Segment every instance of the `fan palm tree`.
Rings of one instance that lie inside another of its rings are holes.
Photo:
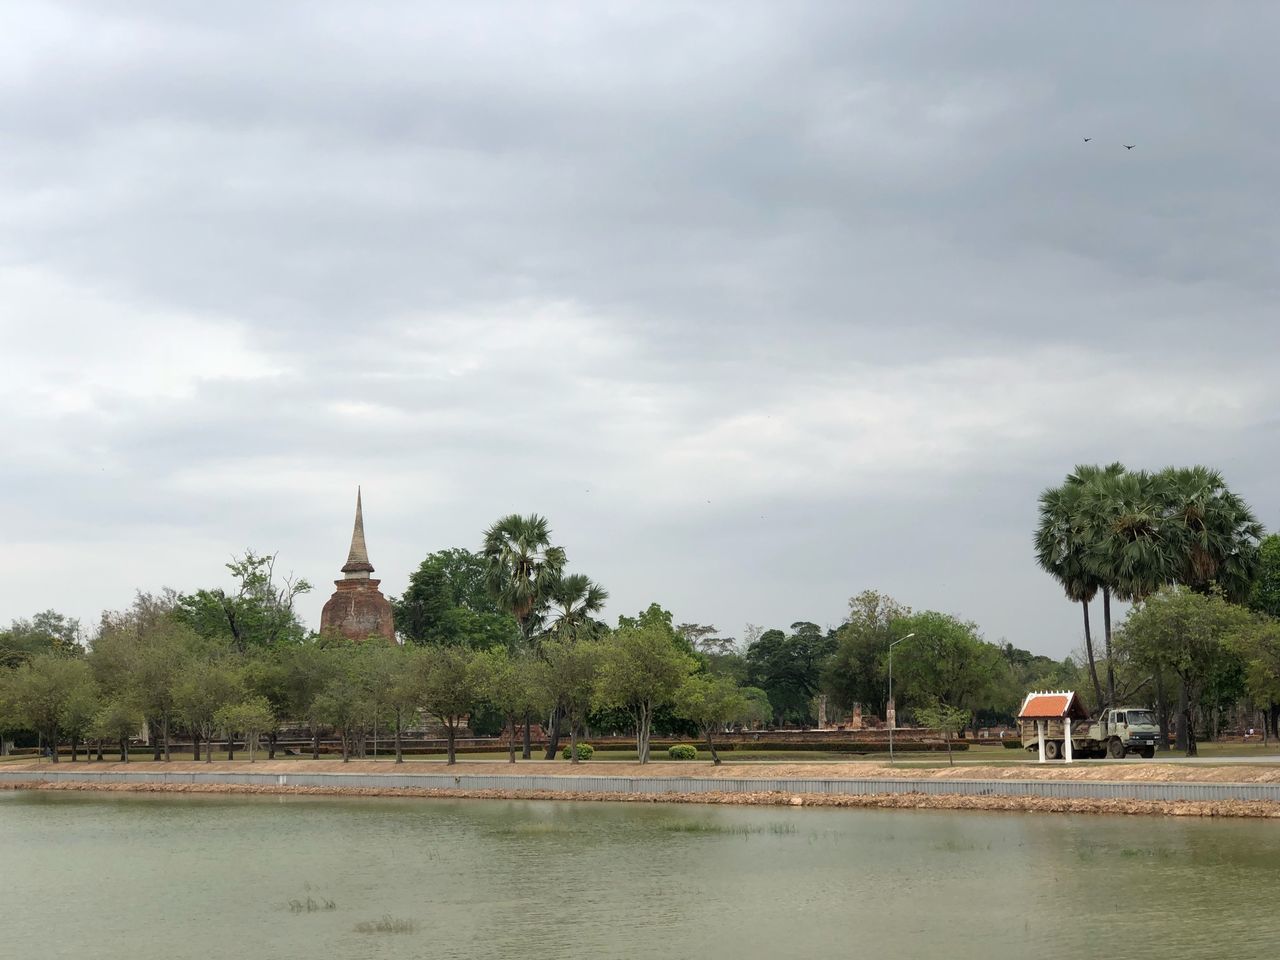
[[[1047,489],[1041,494],[1039,502],[1039,522],[1035,535],[1035,549],[1038,564],[1060,583],[1069,601],[1081,603],[1084,622],[1084,636],[1088,667],[1094,690],[1096,704],[1101,708],[1103,700],[1092,639],[1089,603],[1093,600],[1102,584],[1087,565],[1088,546],[1077,533],[1076,523],[1083,485],[1067,483],[1061,486]]]
[[[581,573],[561,577],[551,588],[549,592],[551,621],[547,633],[555,639],[574,641],[580,638],[589,638],[597,633],[603,624],[593,618],[603,607],[609,596],[608,591]]]
[[[1202,466],[1187,468],[1167,468],[1155,476],[1154,481],[1165,507],[1166,538],[1174,546],[1177,562],[1176,579],[1198,592],[1206,592],[1216,583],[1227,599],[1236,602],[1246,601],[1259,567],[1259,547],[1264,530],[1244,500],[1228,489],[1220,473]]]
[[[564,550],[550,543],[551,532],[546,518],[533,514],[526,516],[512,514],[498,520],[486,531],[482,551],[486,566],[486,583],[491,594],[502,608],[511,613],[519,624],[523,640],[528,644],[540,622],[552,588],[560,579],[566,560]]]
[[[1159,490],[1151,475],[1144,471],[1113,471],[1108,468],[1085,479],[1078,520],[1081,535],[1089,545],[1086,565],[1102,584],[1107,674],[1108,703],[1114,703],[1115,691],[1112,653],[1113,635],[1110,606],[1111,596],[1137,603],[1163,586],[1175,580],[1175,552],[1168,539]]]
[[[548,590],[550,624],[546,632],[547,638],[559,642],[571,643],[592,638],[608,628],[592,617],[602,609],[609,595],[608,591],[581,573],[560,577]],[[566,714],[563,704],[557,704],[552,714],[547,748],[546,759],[554,759],[559,747],[562,720]]]

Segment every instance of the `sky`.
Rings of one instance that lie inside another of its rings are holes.
[[[1270,529],[1280,525],[1277,285],[1280,7],[1266,3],[543,3],[93,2],[0,5],[0,525],[0,623],[51,607],[92,623],[142,590],[230,585],[224,563],[251,547],[316,585],[299,610],[313,628],[346,555],[359,483],[370,556],[390,596],[430,550],[479,546],[485,526],[509,512],[545,514],[571,565],[609,589],[608,619],[660,602],[676,616],[742,637],[746,625],[839,624],[850,596],[869,588],[977,623],[986,637],[1061,658],[1081,644],[1081,616],[1031,556],[1037,496],[1080,462],[1215,465]]]

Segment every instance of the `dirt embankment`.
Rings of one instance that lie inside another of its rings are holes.
[[[1165,764],[1136,760],[1107,764],[970,766],[924,768],[905,766],[891,767],[882,762],[726,762],[718,767],[705,762],[657,762],[645,765],[614,761],[590,762],[574,765],[564,761],[522,761],[514,765],[505,762],[463,760],[452,766],[438,760],[416,760],[397,765],[385,760],[367,761],[293,759],[250,762],[137,761],[126,764],[115,762],[61,762],[56,765],[44,760],[8,761],[0,765],[0,770],[114,772],[226,772],[276,774],[345,773],[365,775],[396,774],[608,776],[646,778],[694,777],[712,779],[861,779],[876,778],[1012,780],[1041,780],[1280,783],[1280,765],[1223,764],[1219,766]]]
[[[778,792],[737,792],[633,794],[531,790],[480,790],[385,787],[313,787],[194,784],[55,782],[28,781],[0,783],[0,789],[17,790],[131,792],[180,794],[269,795],[557,800],[650,803],[719,804],[859,808],[956,810],[1250,818],[1280,818],[1280,803],[1249,801],[1159,802],[1151,801],[978,796],[928,796],[921,794],[892,794],[861,796],[839,796]]]

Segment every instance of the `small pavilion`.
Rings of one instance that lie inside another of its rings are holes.
[[[1074,757],[1071,733],[1072,719],[1088,723],[1089,714],[1074,691],[1034,691],[1027,694],[1017,715],[1023,731],[1027,722],[1035,722],[1040,763],[1046,762],[1046,741],[1053,745],[1054,752],[1059,754],[1048,759],[1062,759],[1070,763]]]

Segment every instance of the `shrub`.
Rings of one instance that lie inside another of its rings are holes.
[[[594,749],[590,744],[584,743],[579,743],[577,747],[578,760],[590,760],[594,753]],[[571,759],[571,746],[566,746],[562,752],[562,758],[566,760]]]
[[[668,747],[668,755],[671,760],[696,760],[698,752],[695,746],[687,744],[676,744]]]

